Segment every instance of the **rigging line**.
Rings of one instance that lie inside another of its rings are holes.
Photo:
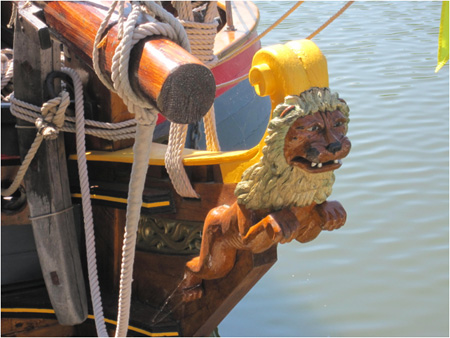
[[[282,16],[261,34],[259,36],[252,40],[241,49],[240,49],[235,52],[228,55],[215,64],[214,68],[215,67],[227,61],[231,58],[241,53],[250,47],[255,43],[259,41],[264,37],[279,24],[285,19],[303,3],[305,1],[299,1]]]
[[[348,1],[341,9],[314,32],[305,39],[311,40],[309,39],[311,39],[321,32],[324,29],[332,22],[344,12],[349,6],[353,4],[354,1]]]
[[[223,59],[216,65],[220,64],[239,53],[243,51],[252,45],[266,35],[299,6],[304,2],[299,2],[295,5],[287,12],[286,12],[284,16],[279,19],[273,24],[254,40],[243,48],[237,52],[230,55]],[[353,1],[348,1],[342,8],[315,31],[306,38],[306,39],[310,40],[318,34],[330,24],[338,17],[349,7],[355,2]],[[248,78],[248,74],[244,74],[238,78],[216,85],[216,89],[218,89],[234,84],[238,83]]]

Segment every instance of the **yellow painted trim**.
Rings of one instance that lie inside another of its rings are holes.
[[[120,203],[127,204],[127,199],[123,198],[93,194],[91,194],[91,199],[103,200],[107,201]],[[165,206],[170,206],[170,201],[162,201],[160,202],[142,203],[142,206],[146,208],[155,208]],[[73,192],[72,197],[76,198],[80,198],[83,196],[79,193],[74,193]]]
[[[329,83],[326,58],[315,43],[309,40],[290,41],[283,45],[275,45],[266,47],[260,50],[254,55],[251,69],[249,73],[249,80],[259,96],[270,96],[273,111],[278,104],[282,103],[287,95],[297,95],[313,87],[328,87]],[[258,145],[251,149],[243,151],[221,152],[200,151],[191,149],[183,149],[183,166],[220,165],[223,183],[238,183],[244,171],[259,160],[263,154],[262,152],[267,134],[267,130]],[[112,152],[94,151],[87,153],[87,159],[91,161],[103,161],[129,163],[133,163],[133,155],[132,148]],[[164,159],[167,145],[152,143],[149,165],[164,165]],[[76,159],[76,155],[71,155],[69,159]],[[236,4],[240,2],[232,2]]]
[[[55,314],[55,311],[51,309],[47,309],[29,308],[1,308],[1,312],[10,313],[24,313],[22,312],[29,313],[27,312],[36,313],[40,313]]]
[[[128,329],[137,332],[153,337],[174,336],[178,336],[178,332],[168,332],[154,333],[132,326],[130,326],[129,324]],[[112,320],[110,319],[104,318],[104,321],[107,323],[117,326],[117,321]],[[88,318],[92,319],[96,319],[94,315],[88,315]]]
[[[55,314],[55,310],[51,309],[25,308],[1,308],[1,312],[10,313],[40,313]],[[153,337],[159,337],[168,336],[172,337],[179,336],[178,332],[162,332],[154,333],[129,325],[127,329],[143,334]],[[117,326],[117,322],[111,319],[103,318],[106,323],[112,324]],[[90,319],[95,319],[94,315],[89,314],[88,317]]]
[[[214,152],[201,150],[197,150],[185,148],[182,153],[183,159],[183,164],[186,166],[190,166],[213,165],[228,162],[242,161],[253,157],[257,153],[258,149],[254,148],[247,150],[243,150],[223,152]],[[133,158],[134,154],[132,148],[124,149],[110,152],[106,151],[91,151],[86,153],[86,157],[88,161],[114,162],[125,163],[133,163]],[[155,143],[152,143],[150,155],[149,165],[155,165],[164,166],[164,159],[167,145]],[[69,158],[71,160],[77,160],[76,154],[72,154]]]

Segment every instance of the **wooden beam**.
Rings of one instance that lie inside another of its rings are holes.
[[[51,302],[61,325],[72,325],[83,322],[87,316],[87,300],[75,226],[69,184],[63,135],[61,133],[57,139],[43,141],[24,178],[33,230],[42,271]],[[31,4],[20,10],[15,26],[14,43],[14,92],[17,99],[39,106],[44,102],[43,84],[47,74],[60,66],[60,45],[51,40],[47,26],[35,16],[37,8]],[[26,155],[36,135],[36,130],[32,124],[17,119],[18,128],[19,147],[22,158]]]
[[[153,101],[168,120],[179,123],[194,123],[207,113],[214,101],[215,93],[215,80],[210,70],[200,61],[174,42],[160,36],[155,36],[141,41],[132,49],[130,60],[130,82],[133,89],[143,97]],[[108,8],[100,3],[67,1],[37,2],[43,8],[46,22],[55,34],[88,64],[92,64],[92,50],[97,31],[106,14]],[[118,27],[115,23],[107,32],[105,42],[100,51],[100,66],[103,72],[109,76],[113,57],[117,44]]]

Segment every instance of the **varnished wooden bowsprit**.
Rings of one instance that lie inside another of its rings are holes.
[[[196,58],[175,43],[161,36],[155,36],[141,41],[133,48],[130,60],[130,80],[133,90],[142,96],[155,102],[166,118],[177,123],[192,123],[198,121],[210,108],[213,103],[215,95],[215,82],[211,71]],[[44,10],[45,20],[55,35],[71,48],[76,54],[88,64],[92,64],[92,52],[97,31],[106,14],[108,8],[100,3],[63,1],[50,1],[36,3]],[[100,50],[100,67],[105,74],[110,74],[113,55],[118,43],[118,28],[115,23],[107,32],[105,42]]]

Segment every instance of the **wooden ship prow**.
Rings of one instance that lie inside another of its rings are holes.
[[[325,59],[315,44],[306,40],[260,49],[259,42],[239,53],[238,51],[255,39],[259,15],[256,6],[249,2],[218,2],[215,20],[217,33],[209,60],[201,60],[171,39],[157,34],[140,40],[131,50],[128,73],[129,83],[137,99],[147,101],[160,113],[153,122],[141,122],[137,114],[131,113],[130,103],[101,81],[93,64],[93,51],[98,50],[98,68],[105,78],[111,78],[117,45],[124,37],[117,10],[96,43],[98,30],[107,15],[111,2],[38,2],[19,6],[14,26],[14,102],[23,101],[39,107],[63,91],[69,91],[71,100],[65,116],[75,116],[74,95],[76,82],[69,79],[67,70],[60,72],[61,65],[76,70],[83,84],[85,118],[109,124],[129,123],[133,133],[140,128],[153,128],[147,141],[149,159],[144,174],[133,247],[131,297],[125,331],[128,336],[209,336],[226,316],[277,260],[277,244],[296,240],[304,242],[314,239],[322,230],[332,230],[343,225],[346,215],[339,203],[317,198],[307,205],[289,205],[286,213],[283,208],[267,207],[262,211],[238,202],[235,191],[246,169],[259,163],[264,154],[268,123],[271,118],[284,118],[300,109],[291,97],[318,88],[327,94],[328,76]],[[10,279],[2,283],[2,335],[67,336],[95,336],[98,332],[89,280],[93,272],[87,262],[93,251],[85,243],[86,210],[82,211],[84,178],[79,176],[80,153],[77,149],[78,140],[73,134],[61,132],[51,139],[44,139],[28,169],[22,185],[26,194],[26,205],[4,212],[2,199],[2,233],[26,224],[32,229],[42,275],[21,279],[12,274]],[[137,156],[133,138],[104,139],[95,134],[86,136],[86,157],[89,174],[89,197],[92,207],[98,277],[107,333],[113,335],[118,324],[122,295],[124,260],[122,253],[130,220],[130,195],[136,193],[129,188]],[[36,136],[34,124],[17,118],[17,139],[18,151],[4,156],[2,143],[2,181],[11,179],[26,156]],[[247,137],[239,146],[219,149],[218,144],[232,131],[221,116],[220,106],[230,110],[243,121],[253,120],[260,130],[256,137],[244,131]],[[191,135],[190,148],[177,149],[182,169],[168,169],[167,164],[173,144],[168,131],[171,124],[176,127],[191,124],[186,135]],[[346,156],[351,147],[341,138],[330,156],[310,171],[332,171],[340,166],[340,159]],[[203,257],[215,259],[217,249],[233,257],[212,272],[202,274],[192,267]],[[213,103],[216,109],[217,130],[198,135],[199,121],[210,114]],[[258,94],[252,95],[237,108],[224,103],[251,90]],[[204,2],[194,11],[193,20],[206,21],[209,2]],[[196,196],[185,195],[176,180],[181,171]],[[181,15],[179,5],[163,2],[164,9],[174,16]],[[213,216],[229,208],[238,210],[219,223]],[[345,103],[333,103],[336,111],[348,109]],[[249,106],[258,112],[258,119],[246,114]],[[291,226],[284,227],[286,217],[295,217]],[[249,73],[249,81],[231,81]],[[348,122],[345,116],[337,118],[342,126]],[[126,4],[126,14],[133,10],[132,4]],[[203,141],[208,149],[200,149]]]

